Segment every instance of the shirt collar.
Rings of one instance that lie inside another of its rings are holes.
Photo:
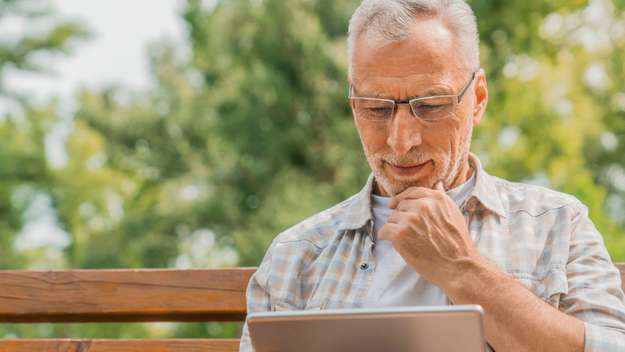
[[[370,174],[364,187],[356,194],[347,201],[345,207],[345,216],[343,216],[340,226],[340,230],[356,230],[370,224],[373,217],[371,211],[371,196],[373,188],[374,180],[373,174]]]
[[[355,230],[360,229],[366,225],[370,226],[373,217],[371,211],[371,196],[373,188],[374,178],[373,174],[370,174],[364,187],[356,194],[346,202],[345,207],[346,214],[343,218],[340,225],[340,230]],[[467,198],[467,201],[474,197],[486,208],[496,214],[502,217],[507,216],[497,190],[494,177],[488,174],[482,167],[481,163],[475,154],[469,152],[469,161],[476,173],[475,187]]]
[[[485,171],[482,166],[480,161],[476,155],[470,152],[469,157],[469,161],[476,173],[476,184],[468,199],[475,197],[484,207],[498,215],[505,218],[506,217],[506,213],[499,195],[496,184],[496,179]]]

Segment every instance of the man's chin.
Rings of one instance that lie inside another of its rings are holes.
[[[381,186],[387,195],[394,196],[401,193],[409,188],[414,187],[424,187],[429,188],[433,187],[429,183],[429,179],[423,180],[424,179],[413,180],[409,179],[403,180],[402,179],[390,178],[386,176],[383,176],[375,179],[378,184],[378,187]]]

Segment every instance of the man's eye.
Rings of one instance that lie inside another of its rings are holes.
[[[431,110],[442,109],[446,107],[446,105],[429,105],[425,104],[423,105],[419,105],[418,108],[420,109],[427,110]]]
[[[389,111],[390,109],[386,107],[372,107],[367,109],[369,112],[376,113],[385,113]]]

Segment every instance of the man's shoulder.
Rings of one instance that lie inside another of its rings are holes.
[[[501,200],[509,214],[523,212],[536,217],[555,211],[578,212],[584,208],[583,204],[573,195],[551,189],[541,185],[521,182],[516,182],[493,176],[492,176]]]
[[[280,244],[304,242],[311,244],[319,248],[325,247],[330,239],[334,237],[341,228],[350,213],[350,206],[357,201],[357,194],[331,207],[321,211],[296,224],[280,233],[274,240],[274,244]]]

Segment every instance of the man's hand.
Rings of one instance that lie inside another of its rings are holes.
[[[440,180],[434,189],[419,187],[411,187],[391,199],[390,208],[395,209],[384,226],[380,229],[378,239],[383,240],[390,240],[397,251],[412,268],[426,279],[446,291],[445,287],[452,283],[465,263],[472,261],[480,261],[481,257],[475,248],[468,232],[468,227],[464,218],[458,207],[450,197],[446,195]]]
[[[584,344],[584,322],[555,309],[536,296],[515,280],[498,270],[480,255],[472,243],[465,219],[456,205],[446,194],[439,182],[434,189],[415,187],[406,190],[391,200],[390,207],[395,210],[379,233],[379,239],[392,241],[395,248],[410,266],[430,282],[441,288],[455,304],[480,304],[485,310],[484,326],[487,340],[496,351],[582,351]]]

